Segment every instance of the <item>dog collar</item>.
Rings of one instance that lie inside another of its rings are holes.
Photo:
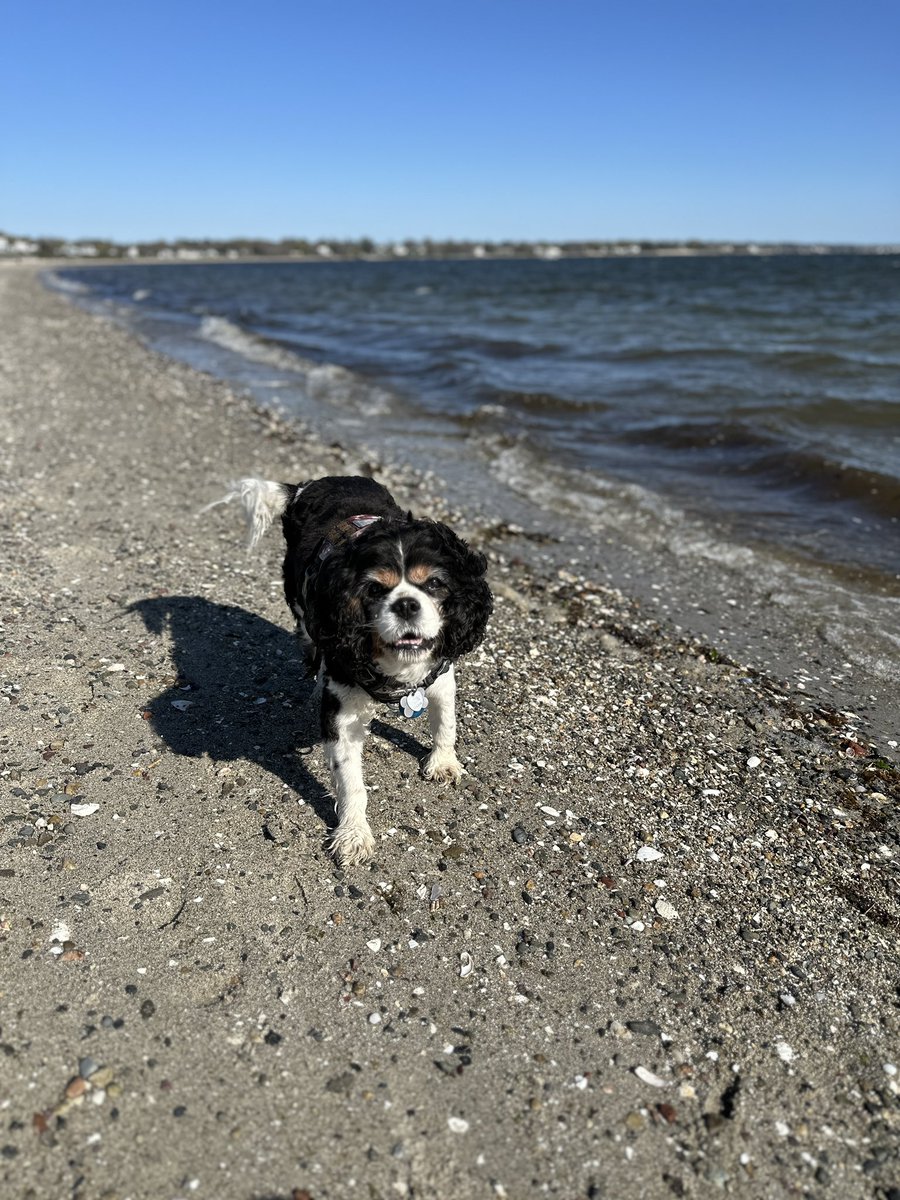
[[[429,707],[425,691],[452,666],[452,660],[444,658],[438,662],[419,684],[413,687],[402,684],[396,678],[382,674],[373,668],[368,668],[364,678],[357,678],[356,683],[364,689],[371,698],[381,703],[397,704],[400,714],[409,719],[420,716]]]
[[[321,543],[315,560],[320,563],[346,542],[354,539],[372,524],[381,520],[381,516],[365,514],[359,514],[344,519],[332,528]]]

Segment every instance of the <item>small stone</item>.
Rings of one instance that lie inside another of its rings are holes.
[[[90,1086],[84,1078],[79,1076],[71,1079],[65,1090],[66,1099],[73,1100],[84,1095]]]
[[[529,843],[533,840],[531,836],[521,825],[516,825],[512,831],[512,840],[518,845],[524,845]]]
[[[677,1118],[677,1110],[670,1104],[664,1102],[656,1105],[656,1110],[659,1114],[667,1123],[672,1124],[676,1122]]]
[[[381,1023],[383,1019],[381,1013],[376,1011],[371,1013],[368,1018],[368,1022],[373,1026],[377,1025]]]
[[[624,1120],[626,1127],[633,1132],[640,1132],[645,1126],[645,1119],[639,1112],[633,1111],[627,1114]]]
[[[143,1019],[148,1019],[154,1015],[156,1010],[155,1003],[150,999],[145,999],[140,1006],[140,1014]]]
[[[670,902],[663,898],[659,898],[655,903],[654,907],[656,911],[664,920],[671,921],[678,918],[678,912]]]
[[[90,1057],[85,1057],[79,1060],[79,1074],[82,1079],[89,1079],[99,1071],[101,1065],[97,1061]]]
[[[448,1117],[448,1126],[451,1132],[462,1134],[467,1132],[469,1128],[469,1122],[463,1118],[453,1117]]]
[[[762,761],[759,757],[754,755],[749,757],[746,761],[747,768],[753,770],[760,766]]]
[[[661,1029],[659,1025],[652,1021],[636,1020],[626,1022],[627,1027],[631,1032],[642,1036],[659,1037],[661,1034]]]
[[[784,1063],[791,1063],[797,1055],[794,1050],[786,1041],[777,1041],[775,1045],[776,1054]]]

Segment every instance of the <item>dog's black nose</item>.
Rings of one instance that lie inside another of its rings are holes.
[[[402,618],[409,619],[419,613],[421,608],[420,602],[414,597],[407,596],[399,598],[392,603],[391,610]]]

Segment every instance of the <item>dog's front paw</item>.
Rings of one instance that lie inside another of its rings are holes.
[[[339,825],[331,834],[329,840],[329,848],[341,867],[360,865],[372,857],[375,847],[375,840],[368,825],[364,823],[360,825],[344,826]]]
[[[424,762],[423,774],[426,779],[437,782],[456,784],[465,772],[452,749],[439,749],[435,748]]]

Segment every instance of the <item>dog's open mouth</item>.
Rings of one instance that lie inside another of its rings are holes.
[[[430,649],[433,644],[434,639],[425,638],[411,631],[407,631],[398,639],[392,645],[392,650],[399,652],[424,652]]]

